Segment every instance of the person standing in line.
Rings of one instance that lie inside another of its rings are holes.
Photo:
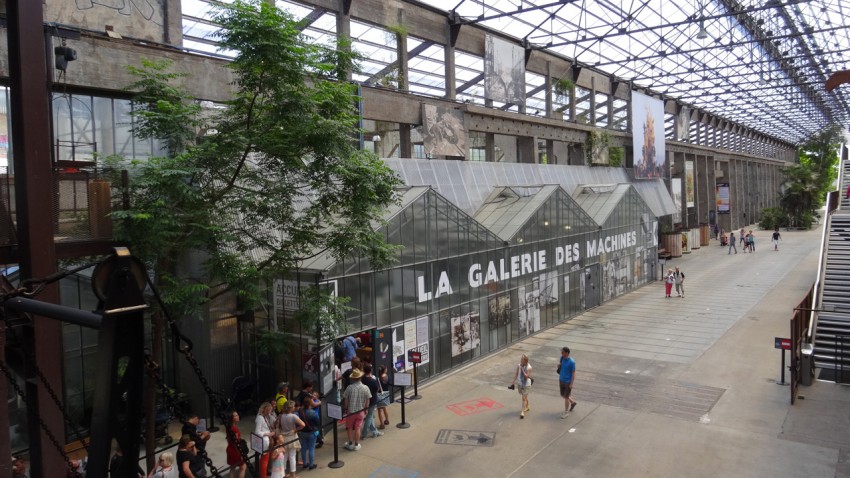
[[[274,447],[270,453],[271,457],[271,478],[285,478],[286,462],[286,458],[285,441],[283,435],[276,435],[273,443]]]
[[[259,465],[259,477],[265,477],[267,473],[270,456],[269,450],[276,434],[273,430],[275,426],[275,421],[271,416],[274,406],[271,402],[265,402],[260,405],[258,413],[255,419],[255,426],[254,433],[262,438],[263,443],[262,448],[263,452],[260,458]]]
[[[717,240],[720,240],[720,229],[718,224],[716,222],[714,225],[713,231],[714,229],[714,235]]]
[[[670,298],[671,296],[673,285],[675,280],[672,269],[668,269],[667,273],[665,277],[665,298]]]
[[[177,478],[177,472],[173,466],[174,460],[174,456],[169,452],[162,452],[158,459],[157,464],[151,471],[147,478]]]
[[[778,228],[776,228],[772,235],[772,241],[774,245],[774,250],[778,252],[778,245],[781,239],[781,236]]]
[[[524,419],[525,413],[530,411],[528,396],[531,390],[532,384],[532,367],[527,356],[523,353],[521,360],[516,369],[511,387],[515,387],[521,396],[522,402],[522,406],[520,415],[520,419]]]
[[[321,424],[319,416],[315,409],[317,405],[313,398],[308,396],[303,399],[301,408],[298,412],[298,417],[305,423],[305,427],[297,433],[301,442],[301,459],[305,470],[311,470],[316,468],[315,459],[315,451],[317,440],[320,433]]]
[[[571,397],[575,376],[575,361],[570,356],[570,349],[566,346],[561,349],[560,361],[558,366],[560,395],[564,398],[564,411],[560,418],[565,420],[578,403]]]
[[[360,438],[362,440],[369,436],[376,438],[384,434],[375,427],[375,414],[377,409],[378,399],[378,394],[380,390],[380,385],[378,381],[372,374],[373,369],[371,364],[367,363],[362,367],[364,375],[360,381],[369,388],[370,394],[370,399],[367,412],[361,432]]]
[[[685,274],[681,272],[678,266],[675,267],[675,272],[673,273],[674,277],[675,288],[678,296],[684,299],[685,295],[683,283],[685,278]]]
[[[231,430],[227,433],[226,462],[230,467],[229,478],[244,478],[247,469],[247,465],[243,459],[241,451],[239,449],[241,437],[241,433],[237,426],[240,418],[238,412],[233,411],[231,417],[230,425],[227,427]]]
[[[274,400],[275,406],[275,411],[277,415],[282,414],[285,405],[288,399],[289,386],[288,382],[280,382],[277,387],[277,393]]]
[[[747,237],[748,239],[748,244],[750,252],[753,253],[755,252],[755,241],[754,234],[752,230],[750,230]]]
[[[361,449],[360,439],[360,435],[368,406],[371,398],[371,394],[369,388],[361,382],[364,373],[358,369],[353,369],[349,377],[351,382],[343,393],[343,409],[346,414],[345,418],[348,440],[343,447],[350,451],[356,451]]]
[[[740,241],[742,246],[746,249],[746,245],[747,243],[745,239],[745,229],[743,228],[741,228],[739,232]]]
[[[388,379],[387,368],[385,365],[380,365],[378,371],[378,378],[382,391],[379,399],[377,408],[378,424],[379,422],[378,429],[384,429],[386,425],[390,424],[388,416],[388,410],[387,410],[390,400],[391,391]]]
[[[289,467],[289,476],[295,478],[297,469],[296,465],[297,461],[298,452],[301,448],[297,433],[305,427],[305,423],[295,414],[295,405],[294,401],[288,401],[284,406],[283,414],[278,416],[277,427],[283,437],[286,460]]]
[[[733,249],[735,250],[735,254],[737,254],[736,242],[735,240],[734,231],[730,231],[729,245],[728,254],[732,254],[731,253]]]

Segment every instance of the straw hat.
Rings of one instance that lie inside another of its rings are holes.
[[[352,372],[349,377],[352,381],[353,380],[361,379],[364,375],[362,371],[358,369],[353,369]]]

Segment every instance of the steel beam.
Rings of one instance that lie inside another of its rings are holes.
[[[53,228],[53,209],[53,187],[54,179],[50,153],[51,135],[48,59],[52,60],[54,52],[48,52],[43,23],[44,14],[43,1],[11,0],[7,1],[12,142],[15,146],[13,161],[15,176],[16,215],[21,263],[21,277],[25,279],[49,276],[57,271]],[[63,445],[65,439],[64,422],[60,411],[36,381],[28,381],[26,389],[29,402],[28,423],[30,455],[40,459],[32,460],[31,474],[34,478],[64,474],[65,466],[61,450],[57,450],[38,425],[41,419]],[[62,383],[61,323],[36,315],[33,319],[35,364],[53,387],[61,389]],[[44,289],[38,298],[47,302],[59,303],[58,288],[53,284]]]

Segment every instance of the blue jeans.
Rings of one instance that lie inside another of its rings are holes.
[[[361,434],[361,439],[366,438],[370,434],[376,434],[378,430],[377,429],[374,424],[374,416],[377,408],[377,404],[369,406],[367,413],[362,429]]]
[[[306,433],[300,432],[298,434],[301,445],[301,458],[304,465],[306,467],[314,464],[315,448],[317,435],[313,432]]]

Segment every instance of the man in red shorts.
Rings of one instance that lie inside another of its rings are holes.
[[[345,418],[347,431],[348,440],[345,444],[346,450],[355,451],[361,449],[360,441],[361,431],[372,394],[369,388],[361,382],[364,373],[358,369],[353,369],[349,377],[350,381],[350,385],[346,388],[343,394],[343,408],[346,414]]]

